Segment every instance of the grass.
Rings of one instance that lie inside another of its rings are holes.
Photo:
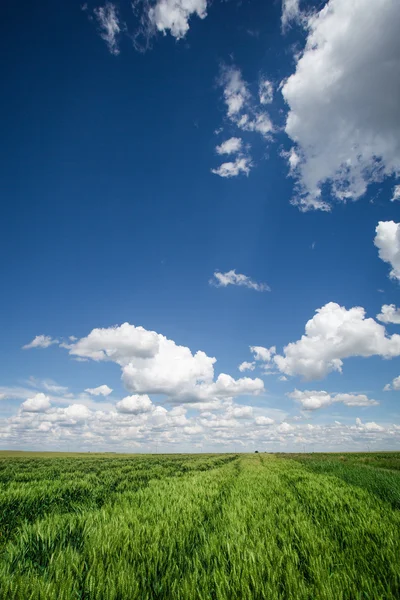
[[[400,598],[400,515],[397,497],[400,472],[398,468],[400,454],[380,455],[205,455],[169,456],[0,454],[0,597],[9,600],[73,600],[141,600],[166,599],[181,600],[282,599],[321,600],[396,599]]]

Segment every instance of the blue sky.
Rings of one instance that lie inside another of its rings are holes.
[[[138,3],[135,15],[129,2],[114,3],[7,3],[3,46],[2,211],[0,243],[2,247],[0,448],[147,451],[157,446],[162,451],[341,449],[397,448],[400,441],[400,339],[399,335],[400,225],[399,40],[400,9],[395,0],[330,0],[326,2],[212,2],[204,0],[154,0]]]

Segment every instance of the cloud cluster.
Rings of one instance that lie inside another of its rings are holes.
[[[338,200],[357,199],[364,194],[369,184],[391,175],[400,176],[400,122],[398,118],[398,107],[400,103],[400,5],[398,0],[354,0],[329,0],[321,10],[302,20],[308,34],[304,51],[297,60],[295,73],[288,78],[281,89],[289,109],[285,129],[300,159],[296,169],[297,193],[294,203],[304,210],[313,209],[330,210],[330,204],[322,195],[322,185],[329,184],[332,197]],[[285,0],[282,21],[285,25],[298,14],[298,1]]]
[[[380,221],[376,228],[376,235],[374,241],[375,246],[378,248],[379,257],[385,262],[389,263],[391,267],[390,278],[400,280],[400,223],[396,223],[393,221]]]
[[[265,283],[259,283],[254,281],[249,277],[243,274],[237,273],[235,269],[229,271],[224,273],[217,271],[213,274],[213,277],[209,281],[210,285],[217,287],[226,287],[229,285],[239,286],[243,286],[256,291],[271,291],[269,286]]]
[[[303,409],[308,411],[312,411],[330,406],[334,403],[342,403],[347,406],[359,407],[372,406],[380,404],[376,400],[370,399],[365,394],[358,394],[338,393],[334,394],[323,391],[312,391],[308,390],[300,391],[296,389],[293,392],[286,394],[291,398],[300,403]]]
[[[244,81],[240,70],[235,67],[222,67],[219,83],[223,90],[223,96],[226,107],[227,119],[238,131],[255,132],[261,135],[267,140],[271,140],[274,128],[268,113],[263,106],[272,103],[274,89],[271,81],[266,78],[261,79],[258,92],[259,98],[258,103],[250,92],[248,84]],[[235,151],[238,155],[235,161],[221,164],[218,168],[212,169],[212,173],[216,174],[222,177],[232,177],[243,173],[248,174],[253,165],[249,153],[249,146],[243,147],[242,140]],[[232,139],[238,140],[238,137],[228,139],[216,148],[218,154],[218,148],[224,148],[226,144],[230,144]]]
[[[187,407],[181,405],[168,410],[162,406],[154,405],[149,397],[132,395],[121,400],[116,407],[108,410],[93,410],[83,404],[77,403],[62,407],[35,404],[28,410],[22,405],[17,414],[0,421],[0,438],[2,445],[11,448],[36,448],[89,450],[142,451],[154,451],[155,444],[159,445],[160,451],[191,451],[204,448],[217,451],[222,448],[228,451],[240,450],[296,450],[297,444],[310,445],[310,449],[337,449],[346,450],[365,449],[370,443],[381,449],[396,447],[400,440],[400,427],[393,424],[378,424],[374,421],[363,423],[359,418],[354,425],[343,425],[339,422],[329,425],[319,425],[288,419],[282,412],[275,410],[268,411],[256,407],[236,404],[230,399],[224,400],[210,411],[196,405],[198,410],[188,412]]]

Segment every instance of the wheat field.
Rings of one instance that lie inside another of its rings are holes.
[[[268,454],[192,455],[31,454],[2,452],[0,456],[0,593],[3,600],[31,600],[140,600],[167,599],[175,600],[292,599],[311,600],[400,599],[400,453],[327,455],[272,455]]]

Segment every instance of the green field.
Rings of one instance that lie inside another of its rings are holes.
[[[0,597],[8,600],[43,599],[151,600],[314,599],[344,600],[361,599],[400,599],[400,453],[325,455],[121,455],[103,454],[80,455],[5,453],[0,453]]]

